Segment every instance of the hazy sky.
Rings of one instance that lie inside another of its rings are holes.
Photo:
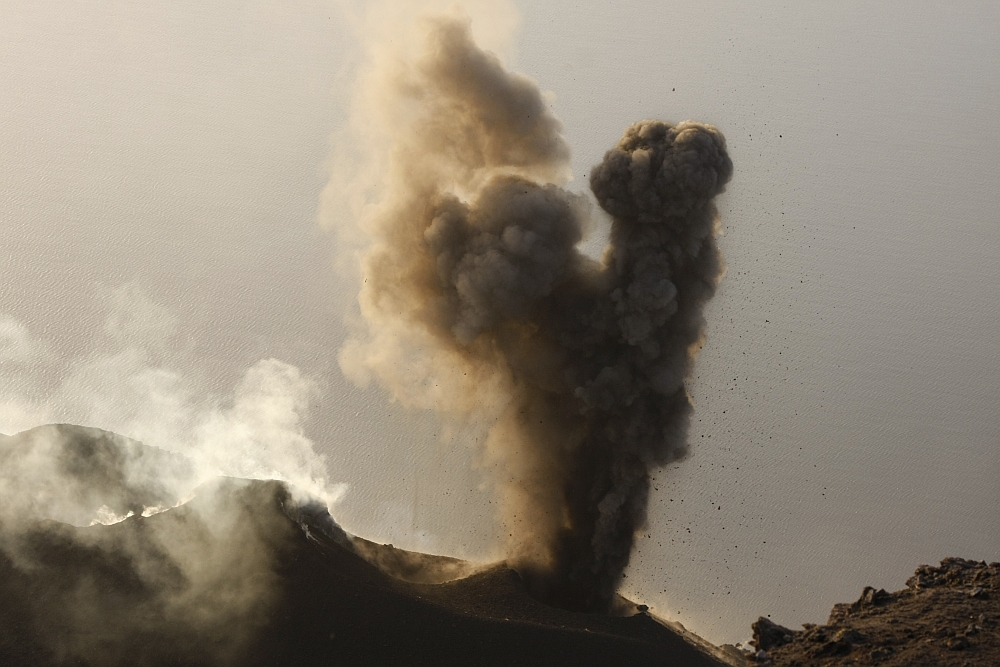
[[[898,589],[915,565],[949,556],[1000,560],[1000,448],[999,234],[1000,9],[989,3],[699,3],[550,1],[518,4],[519,20],[500,2],[473,11],[510,67],[529,75],[548,91],[574,153],[575,188],[629,123],[644,118],[709,121],[725,133],[737,172],[720,202],[728,274],[708,310],[708,339],[690,388],[696,405],[691,456],[657,475],[649,529],[638,545],[625,591],[715,642],[743,640],[760,613],[786,624],[823,621],[833,602],[853,600],[865,585]],[[326,460],[331,480],[351,487],[333,513],[350,531],[398,545],[470,556],[488,555],[495,536],[491,495],[468,447],[440,445],[434,417],[406,412],[377,390],[355,388],[340,374],[336,354],[356,318],[356,278],[345,239],[317,224],[328,159],[342,137],[355,69],[364,57],[356,23],[339,3],[316,0],[31,2],[7,0],[0,5],[0,320],[0,432],[9,433],[51,420],[106,427],[165,447],[233,398],[249,368],[272,357],[297,367],[315,385],[301,427]]]

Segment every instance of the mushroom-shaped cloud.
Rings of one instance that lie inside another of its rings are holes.
[[[617,219],[649,223],[659,222],[667,218],[687,215],[690,211],[704,206],[716,195],[723,191],[733,172],[733,165],[727,153],[723,135],[713,126],[686,120],[676,125],[654,120],[647,120],[633,124],[614,148],[607,152],[603,161],[591,174],[591,187],[602,208]]]

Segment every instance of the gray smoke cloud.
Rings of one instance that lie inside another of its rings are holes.
[[[724,269],[715,241],[720,225],[713,198],[723,190],[733,171],[722,134],[712,126],[689,121],[674,125],[652,119],[633,124],[591,173],[590,186],[600,206],[613,218],[609,245],[599,262],[576,249],[590,223],[586,198],[567,192],[569,149],[537,83],[505,69],[498,58],[476,46],[467,20],[445,16],[425,21],[425,49],[413,60],[379,50],[361,85],[356,113],[369,137],[380,137],[387,147],[380,166],[379,196],[363,208],[360,221],[375,242],[364,258],[360,304],[369,330],[343,348],[341,360],[344,372],[360,381],[376,378],[406,405],[437,410],[446,420],[484,420],[491,425],[484,452],[496,472],[509,558],[537,597],[557,605],[579,610],[608,610],[629,559],[635,533],[645,522],[651,469],[684,455],[691,402],[684,386],[704,337],[703,304],[713,295]]]

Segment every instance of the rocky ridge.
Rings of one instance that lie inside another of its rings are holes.
[[[825,626],[806,624],[798,631],[783,627],[761,617],[753,625],[755,653],[747,655],[748,664],[775,667],[824,667],[836,665],[878,665],[886,667],[972,667],[1000,665],[1000,564],[951,557],[943,559],[939,566],[921,565],[906,582],[906,588],[892,593],[867,587],[856,602],[835,605]]]

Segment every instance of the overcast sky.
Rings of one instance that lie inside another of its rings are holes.
[[[716,642],[744,640],[761,613],[790,625],[824,621],[833,602],[854,600],[865,585],[898,589],[916,565],[950,556],[1000,560],[1000,476],[999,189],[1000,175],[1000,9],[991,3],[759,3],[553,2],[471,7],[475,28],[506,61],[548,91],[574,153],[575,189],[630,122],[644,118],[704,120],[724,131],[737,172],[720,202],[728,274],[708,311],[708,338],[690,388],[696,407],[690,457],[657,474],[649,528],[638,544],[625,592]],[[356,276],[344,238],[317,223],[328,162],[348,113],[350,82],[364,54],[353,9],[321,0],[4,1],[0,12],[0,328],[0,432],[10,433],[51,420],[88,423],[167,446],[206,413],[225,405],[255,363],[273,357],[296,367],[316,386],[300,424],[326,462],[331,481],[350,485],[334,514],[353,533],[407,547],[483,558],[495,545],[492,495],[475,463],[474,447],[441,445],[434,416],[406,412],[375,388],[355,388],[340,374],[336,354],[356,318]]]

